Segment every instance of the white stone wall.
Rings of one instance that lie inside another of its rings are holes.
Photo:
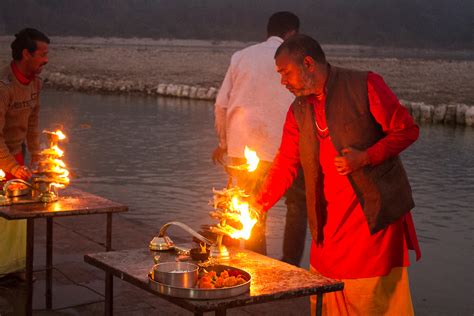
[[[162,83],[152,84],[141,81],[79,78],[73,75],[68,75],[58,72],[52,72],[50,73],[45,71],[42,76],[46,85],[62,89],[68,89],[80,91],[92,91],[112,93],[140,93],[150,95],[164,96],[215,101],[218,89],[214,87],[193,86],[180,84],[168,83]],[[430,123],[474,126],[474,106],[470,106],[465,104],[443,104],[435,106],[421,102],[413,102],[402,100],[401,102],[407,109],[414,119],[421,124]]]

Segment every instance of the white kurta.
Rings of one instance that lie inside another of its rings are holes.
[[[262,161],[273,161],[281,141],[282,131],[287,111],[295,97],[280,83],[280,76],[276,70],[274,55],[277,49],[283,41],[280,37],[272,36],[264,42],[248,47],[233,54],[230,65],[216,99],[215,110],[215,124],[220,147],[227,148],[227,153],[229,157],[243,158],[245,145],[256,151]]]

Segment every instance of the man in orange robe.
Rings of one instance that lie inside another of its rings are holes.
[[[419,130],[409,114],[378,74],[341,68],[329,64],[318,42],[306,35],[296,35],[284,41],[275,54],[277,69],[281,76],[281,82],[296,98],[287,114],[280,148],[263,186],[256,200],[256,207],[265,212],[277,201],[296,176],[297,168],[302,165],[305,177],[308,215],[313,241],[311,251],[311,270],[328,277],[345,281],[344,291],[326,294],[323,303],[323,313],[333,315],[411,315],[413,311],[406,268],[409,264],[408,249],[416,250],[418,260],[420,252],[410,211],[414,206],[410,185],[398,154],[418,138]],[[313,298],[312,312],[315,311]]]

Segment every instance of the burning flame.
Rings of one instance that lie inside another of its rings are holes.
[[[36,173],[45,177],[45,174],[48,179],[54,180],[50,184],[50,188],[63,188],[69,184],[69,172],[66,168],[66,164],[60,159],[64,154],[63,150],[59,148],[58,141],[63,140],[67,137],[61,130],[57,130],[53,132],[45,130],[43,133],[54,136],[51,140],[50,147],[45,149],[40,153],[42,157],[41,161],[39,163],[39,168]]]
[[[0,180],[3,180],[4,179],[6,175],[4,171],[1,169],[0,170]]]
[[[53,182],[53,183],[50,184],[51,187],[61,188],[65,188],[65,185],[63,184],[61,184]]]
[[[252,150],[246,146],[245,145],[245,149],[244,154],[247,161],[247,170],[250,172],[252,172],[256,170],[260,161],[255,151]]]
[[[51,133],[57,136],[59,140],[62,140],[66,138],[65,134],[60,130],[57,130],[54,132]]]
[[[58,159],[51,159],[51,162],[55,164],[60,167],[65,168],[66,166],[64,162],[62,160]]]
[[[215,227],[211,227],[211,231],[221,235],[227,235],[235,239],[242,239],[249,240],[252,230],[258,220],[255,215],[255,211],[251,209],[248,203],[243,200],[248,196],[244,190],[232,185],[231,179],[227,187],[221,191],[213,190],[214,194],[214,200],[213,202],[215,211],[210,212],[211,217],[220,218],[220,223]],[[242,171],[252,172],[257,169],[260,160],[255,152],[246,146],[244,153],[247,163],[235,166],[226,166],[230,169]],[[239,223],[240,229],[233,226],[232,223]],[[231,223],[226,223],[228,219]]]
[[[235,232],[230,233],[230,236],[235,239],[241,238],[247,240],[250,238],[251,232],[254,226],[257,222],[257,219],[251,217],[249,209],[249,204],[246,202],[241,202],[237,196],[233,196],[231,203],[231,209],[239,214],[238,217],[242,225],[242,229],[234,231]]]
[[[58,157],[62,157],[64,153],[64,151],[60,149],[57,145],[55,145],[50,148],[52,149],[56,152]]]

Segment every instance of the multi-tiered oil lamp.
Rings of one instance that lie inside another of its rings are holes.
[[[222,242],[224,234],[234,239],[246,239],[250,238],[252,229],[258,220],[256,212],[250,208],[249,203],[244,201],[249,197],[244,190],[233,184],[232,172],[230,172],[227,187],[221,190],[213,190],[214,195],[213,204],[214,210],[209,213],[211,217],[219,220],[218,224],[213,226],[209,226],[209,230],[217,236],[215,243],[201,235],[188,226],[180,222],[170,222],[162,226],[157,236],[153,238],[149,245],[150,249],[154,251],[162,251],[177,248],[171,240],[166,234],[167,228],[173,225],[180,227],[202,242],[206,244],[210,245],[210,254],[211,258],[225,258],[229,257],[229,252]],[[245,154],[247,162],[246,164],[235,166],[225,166],[229,170],[234,170],[238,172],[253,172],[257,168],[259,161],[258,157],[255,152],[246,147]]]
[[[245,147],[244,153],[247,163],[235,166],[231,165],[226,166],[229,174],[229,180],[226,188],[219,190],[213,190],[214,196],[213,204],[214,210],[210,212],[210,216],[219,220],[217,225],[209,227],[210,231],[217,235],[217,241],[211,248],[211,257],[229,257],[229,252],[222,242],[224,234],[234,239],[249,239],[254,226],[258,221],[256,212],[250,208],[249,204],[245,200],[249,197],[244,190],[233,184],[233,179],[232,175],[234,170],[238,172],[252,172],[256,170],[259,163],[259,159],[255,151]]]
[[[66,137],[62,131],[58,130],[53,132],[45,130],[43,132],[48,137],[49,147],[41,151],[37,169],[33,173],[33,187],[41,193],[39,197],[42,202],[52,202],[58,200],[58,189],[63,188],[69,184],[69,172],[66,168],[65,164],[62,160],[64,153],[58,146],[59,142],[65,139]]]

